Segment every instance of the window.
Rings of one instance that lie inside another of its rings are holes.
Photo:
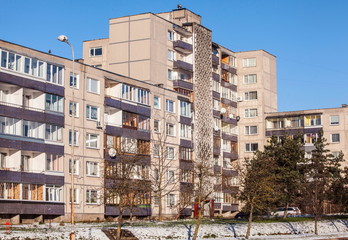
[[[254,152],[258,150],[258,143],[246,143],[246,150],[244,151],[249,152]]]
[[[169,136],[175,136],[175,125],[170,123],[166,123],[166,135]]]
[[[185,138],[191,139],[191,127],[190,125],[182,124],[180,122],[180,137]]]
[[[159,109],[160,109],[160,97],[156,96],[154,96],[154,108]]]
[[[219,100],[213,99],[213,108],[214,110],[219,111],[220,109],[220,105],[219,107],[220,103]]]
[[[8,154],[4,153],[0,153],[0,169],[2,169],[6,168],[6,155]]]
[[[46,100],[45,109],[51,111],[59,112],[63,112],[63,110],[64,98],[60,96],[50,94],[46,94]]]
[[[339,116],[337,115],[333,116],[330,116],[330,125],[339,125]]]
[[[102,54],[102,48],[100,47],[92,47],[94,48],[90,48],[90,57],[97,56],[101,56]]]
[[[212,81],[213,85],[213,91],[220,93],[220,82],[212,80],[214,81]]]
[[[166,153],[166,158],[172,160],[170,159],[174,159],[174,150],[175,152],[174,147],[166,147],[166,151],[167,155]]]
[[[245,109],[245,117],[248,118],[257,117],[258,115],[257,109],[255,108],[251,108],[253,109]]]
[[[79,88],[79,79],[78,74],[75,74],[74,72],[74,77],[72,72],[70,72],[70,73],[70,79],[69,83],[70,87],[77,88]]]
[[[39,123],[30,121],[23,120],[22,123],[22,136],[26,137],[39,138]]]
[[[192,149],[190,148],[180,147],[180,160],[188,160],[188,161],[192,160]]]
[[[169,69],[168,70],[168,80],[174,80],[174,74],[173,70]]]
[[[21,155],[21,158],[20,171],[29,171],[30,169],[30,156],[25,155]]]
[[[170,182],[168,183],[173,182],[174,182],[175,178],[175,175],[173,170],[168,170],[167,173],[167,182]]]
[[[72,160],[70,158],[69,161],[69,174],[73,173],[72,172],[72,169],[74,169],[74,175],[78,175],[79,173],[79,161],[75,159],[73,163],[72,164]],[[73,164],[74,166],[71,165]]]
[[[223,139],[222,148],[223,152],[231,152],[231,141]]]
[[[78,109],[79,104],[76,102],[74,102],[70,101],[69,104],[69,114],[70,116],[75,115],[73,116],[78,117],[79,115],[79,107]]]
[[[154,120],[154,131],[156,132],[160,132],[160,121],[158,120]]]
[[[153,147],[153,156],[155,157],[159,157],[160,155],[160,145],[158,144],[154,144]]]
[[[122,84],[122,98],[125,99],[143,104],[148,105],[149,105],[149,91],[144,89],[142,89],[132,86],[124,84]]]
[[[175,195],[173,194],[167,194],[167,206],[169,207],[173,207],[175,204]]]
[[[63,200],[63,195],[62,197],[63,191],[63,187],[61,186],[50,185],[46,185],[46,201],[62,202]]]
[[[138,120],[139,118],[138,128],[143,130],[148,131],[150,130],[150,118],[145,116],[139,115]]]
[[[45,134],[45,138],[46,140],[55,141],[62,141],[62,127],[54,125],[48,124],[46,122]]]
[[[321,125],[321,115],[314,115],[310,116],[307,116],[303,117],[305,118],[305,126],[316,126]]]
[[[244,84],[255,84],[257,81],[257,75],[255,74],[250,74],[248,75],[244,75]]]
[[[257,126],[245,126],[245,135],[253,135],[258,134],[258,130]]]
[[[87,91],[93,93],[99,94],[99,81],[91,78],[87,78]]]
[[[96,134],[87,133],[86,136],[86,147],[91,148],[98,148],[98,135]]]
[[[74,202],[75,204],[79,204],[79,189],[75,188],[74,189],[74,193],[73,198],[74,196]],[[69,191],[70,195],[69,200],[70,204],[72,199],[70,198],[72,197],[71,192],[72,189],[70,187]]]
[[[61,85],[63,84],[63,67],[57,66],[51,64],[47,64],[46,80],[49,82],[55,83]],[[25,59],[25,70],[24,70],[26,73],[27,65],[27,59]]]
[[[96,190],[92,190],[88,189],[87,191],[86,189],[86,203],[89,204],[97,204],[98,202],[98,191]]]
[[[137,114],[124,111],[123,110],[122,117],[122,125],[128,127],[133,128],[137,128],[138,126],[138,116]]]
[[[125,137],[122,137],[121,147],[121,151],[125,153],[137,153],[137,139]]]
[[[173,61],[174,61],[174,51],[170,50],[168,50],[167,56],[168,54],[167,58],[168,56],[168,60]]]
[[[168,33],[167,37],[168,35],[168,40],[171,41],[175,40],[174,39],[174,32],[173,31],[169,31],[168,29]]]
[[[78,140],[77,142],[78,138],[78,131],[74,131],[74,134],[72,134],[72,130],[69,130],[69,145],[75,144],[74,145],[74,146],[78,146]],[[73,135],[75,136],[72,136]]]
[[[180,169],[180,181],[183,182],[188,182],[192,183],[193,181],[193,171],[189,170]]]
[[[57,171],[62,172],[63,170],[63,156],[54,154],[46,154],[46,170],[49,171]]]
[[[179,101],[180,103],[180,116],[189,117],[190,119],[191,115],[191,104],[188,102],[183,101]]]
[[[86,172],[87,176],[99,176],[99,164],[96,162],[91,162],[87,161],[86,164]]]
[[[96,120],[97,122],[98,118],[98,109],[99,111],[98,107],[90,106],[92,105],[87,105],[86,108],[86,119],[91,120]]]
[[[31,184],[22,184],[22,199],[27,200],[43,200],[43,185]]]
[[[336,133],[337,134],[331,134],[331,143],[339,143],[340,141],[340,134]]]
[[[245,58],[247,59],[243,59],[243,67],[255,67],[256,65],[256,58]]]
[[[257,98],[257,91],[251,91],[249,92],[245,92],[245,100],[257,100],[258,96]]]
[[[175,103],[172,101],[167,99],[166,102],[166,112],[169,112],[174,113],[175,111],[174,110],[175,108],[174,107]]]

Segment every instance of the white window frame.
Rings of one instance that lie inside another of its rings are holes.
[[[86,163],[86,175],[90,177],[99,177],[99,164],[98,162],[88,161]]]
[[[247,74],[249,75],[244,75],[244,79],[243,83],[246,84],[253,84],[257,83],[257,74]]]
[[[256,108],[247,108],[249,109],[245,109],[244,114],[245,112],[245,118],[253,118],[258,116],[258,109]]]
[[[257,135],[258,133],[258,126],[256,125],[252,125],[254,126],[245,126],[245,135]]]
[[[175,180],[175,171],[173,170],[167,170],[167,182],[169,183],[173,183]]]
[[[175,124],[170,123],[166,123],[166,135],[169,136],[173,136],[177,135],[175,133]]]
[[[45,188],[46,201],[55,202],[63,202],[63,186],[50,185],[46,185]]]
[[[334,116],[330,116],[330,125],[339,125],[339,115],[332,115]]]
[[[72,75],[73,75],[72,71],[71,73],[70,71],[69,82],[69,86],[73,88],[79,89],[79,75],[75,73],[74,73],[74,79]]]
[[[173,147],[166,147],[166,159],[171,160],[173,160],[175,156],[175,148]]]
[[[257,62],[256,57],[251,57],[253,58],[244,58],[243,61],[243,67],[255,67],[257,66]]]
[[[86,86],[87,92],[93,93],[95,94],[99,94],[100,92],[100,81],[89,77],[86,80]],[[96,84],[97,89],[92,89],[92,82],[96,82],[97,86]]]
[[[184,101],[179,100],[179,110],[180,116],[182,116],[186,117],[191,118],[191,103]]]
[[[89,56],[91,57],[102,56],[103,48],[101,47],[91,47],[89,51]],[[96,50],[97,52],[100,48],[101,52],[101,53],[96,54]]]
[[[175,205],[175,195],[173,194],[167,194],[167,207],[174,207]]]
[[[99,203],[99,191],[98,191],[94,189],[87,189],[86,192],[86,204],[93,205],[95,205]],[[95,201],[92,202],[91,199],[92,201],[92,194],[94,195],[95,193],[95,199],[96,197]]]
[[[69,116],[72,116],[73,110],[72,105],[73,107],[73,102],[75,106],[75,115],[73,116],[78,117],[79,117],[79,103],[77,102],[69,101]]]
[[[330,134],[331,143],[340,143],[340,134],[338,133],[332,133],[334,134]]]
[[[258,96],[257,91],[248,91],[250,92],[245,92],[244,96],[244,100],[248,101],[257,100],[258,98]]]
[[[74,175],[77,175],[75,176],[79,175],[79,161],[80,160],[76,159],[74,161]],[[72,171],[72,159],[69,159],[68,164],[68,171],[70,175]]]
[[[76,130],[74,130],[74,134],[72,134],[72,129],[69,129],[68,140],[69,145],[71,146],[73,143],[74,141],[74,146],[78,146],[79,144],[78,140],[79,134],[80,133]],[[75,136],[72,136],[73,135]]]
[[[168,49],[167,55],[167,59],[170,61],[175,61],[175,52],[172,50]]]
[[[175,101],[174,101],[167,99],[166,100],[166,112],[173,113],[175,113]]]
[[[246,143],[245,146],[245,152],[256,152],[258,149],[258,143]],[[252,146],[255,145],[257,146],[257,149],[256,150],[252,150]]]
[[[191,139],[191,126],[189,125],[184,124],[180,123],[180,137],[182,138]]]
[[[99,108],[95,106],[89,105],[87,103],[86,108],[86,118],[87,120],[98,121],[99,119]],[[96,109],[97,115],[96,113],[96,118],[93,116],[92,111],[92,110],[95,111]]]
[[[160,120],[154,119],[154,132],[159,133],[160,133],[161,129],[161,127]],[[155,123],[157,123],[157,128],[155,127]]]
[[[161,101],[160,103],[161,98],[158,96],[154,96],[154,108],[157,109],[161,109]]]
[[[86,145],[85,143],[86,148],[98,149],[99,147],[99,134],[90,133],[86,133]],[[92,146],[95,145],[92,143],[96,142],[96,146]],[[93,135],[93,139],[92,137]]]

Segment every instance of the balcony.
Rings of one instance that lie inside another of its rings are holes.
[[[151,205],[149,204],[145,204],[141,205],[138,205],[133,207],[132,209],[126,208],[123,213],[123,216],[135,216],[142,217],[151,216]],[[108,216],[119,216],[120,214],[120,210],[118,206],[114,205],[105,205],[105,215]]]
[[[148,131],[142,131],[128,128],[124,128],[120,126],[112,126],[107,124],[106,127],[106,134],[114,136],[121,136],[128,137],[136,139],[145,140],[150,140],[150,132]]]
[[[193,64],[188,63],[181,60],[176,60],[178,61],[174,61],[174,66],[172,67],[177,68],[178,68],[182,69],[186,71],[193,72]]]
[[[226,104],[235,108],[237,108],[237,102],[235,101],[233,101],[224,97],[221,97],[221,102],[224,104]]]
[[[179,40],[177,40],[173,42],[173,48],[177,51],[181,53],[186,55],[191,53],[193,52],[193,48],[192,44]]]
[[[174,80],[173,83],[173,88],[181,88],[186,89],[192,91],[193,91],[193,83],[180,79],[176,80]]]
[[[237,120],[233,118],[228,117],[228,116],[223,115],[219,116],[221,117],[221,121],[225,123],[231,124],[236,126],[237,124]]]
[[[58,203],[52,202],[39,201],[17,200],[5,200],[1,201],[0,199],[1,208],[0,209],[0,214],[20,214],[43,215],[64,215],[64,207],[65,207],[63,202],[56,202]]]
[[[139,114],[145,116],[150,117],[151,115],[151,108],[149,107],[147,107],[141,104],[131,104],[121,100],[110,98],[112,97],[105,97],[105,105],[111,107],[123,110],[130,112]]]
[[[224,80],[222,81],[221,82],[221,86],[224,87],[225,87],[232,90],[233,91],[237,91],[237,86],[231,83]]]
[[[212,76],[213,80],[221,82],[220,81],[220,75],[214,72],[212,72]]]
[[[233,74],[236,74],[237,72],[235,68],[224,63],[221,63],[221,67],[222,69],[227,71]]]
[[[219,65],[219,57],[215,55],[212,55],[212,64],[215,65]]]
[[[236,142],[238,141],[238,136],[236,135],[224,132],[222,132],[222,139],[231,141]]]
[[[238,158],[238,153],[236,152],[225,152],[224,150],[223,155],[224,158],[229,158],[233,160],[237,160]]]

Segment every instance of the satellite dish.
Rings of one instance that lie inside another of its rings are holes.
[[[214,129],[215,131],[219,131],[219,127],[217,126],[215,126]]]
[[[109,156],[111,157],[115,157],[117,153],[116,149],[112,148],[110,148],[108,152]]]
[[[240,120],[240,116],[237,116],[236,119],[238,122]]]
[[[226,113],[226,108],[221,108],[220,111],[222,114]]]
[[[233,119],[231,118],[233,118],[233,114],[229,114],[229,118]]]

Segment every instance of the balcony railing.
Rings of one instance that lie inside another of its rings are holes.
[[[193,70],[193,64],[188,63],[181,60],[176,60],[178,61],[174,61],[174,68],[178,68],[188,71],[192,72]]]
[[[174,80],[173,83],[173,88],[181,88],[193,91],[193,84],[191,82],[185,81],[181,79],[176,79],[178,80]]]
[[[184,54],[188,54],[192,53],[193,49],[193,48],[192,44],[179,40],[177,40],[173,42],[173,48],[178,51]]]
[[[235,68],[224,63],[221,63],[221,65],[222,69],[227,71],[233,74],[237,74],[235,73],[237,72]]]
[[[8,106],[13,107],[29,110],[40,112],[46,112],[44,111],[46,110],[37,108],[21,105],[12,103],[1,101],[0,100],[0,105]]]

